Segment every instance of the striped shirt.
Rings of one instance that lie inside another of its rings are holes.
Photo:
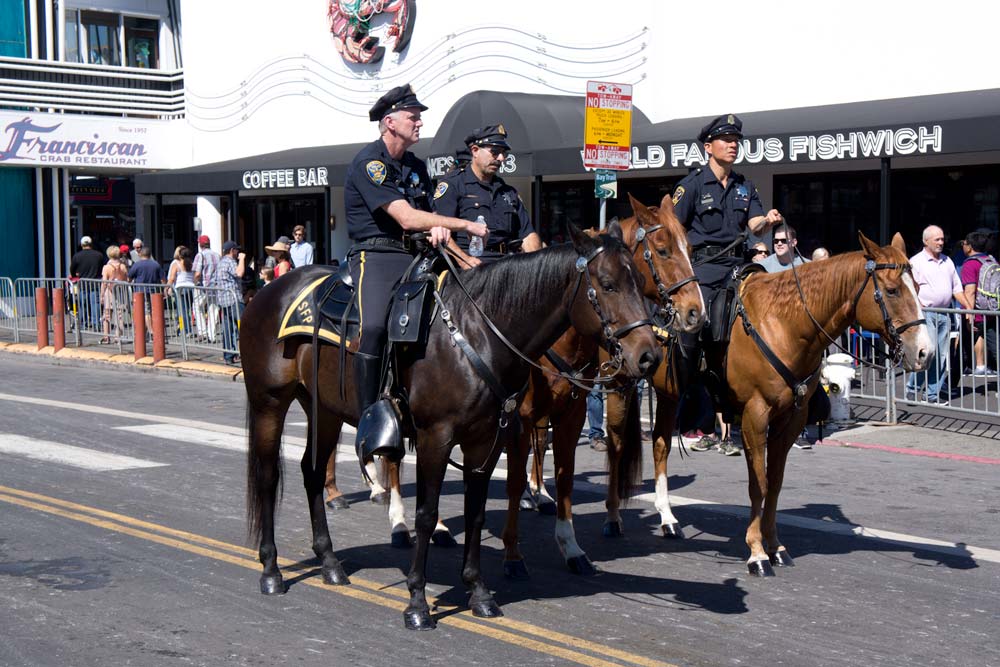
[[[201,273],[201,286],[212,286],[221,260],[221,256],[210,249],[204,249],[195,257],[192,268],[194,274]]]
[[[220,289],[215,294],[218,305],[225,307],[231,306],[237,302],[241,295],[241,290],[239,282],[239,277],[236,273],[238,266],[236,260],[227,255],[221,259],[215,278],[215,282],[212,286]]]

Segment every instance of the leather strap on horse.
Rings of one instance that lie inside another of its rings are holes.
[[[440,315],[446,326],[454,342],[465,355],[472,365],[477,374],[487,385],[496,398],[500,401],[501,407],[499,422],[500,427],[491,450],[480,465],[470,472],[481,474],[486,472],[485,467],[487,463],[491,458],[498,444],[501,440],[501,432],[505,435],[512,424],[519,424],[518,420],[511,414],[516,411],[520,401],[520,396],[524,389],[509,395],[503,385],[482,358],[469,343],[466,338],[452,321],[450,314],[439,293],[435,290],[434,297],[440,307]],[[465,470],[464,466],[449,458],[449,463],[460,470]]]
[[[791,371],[774,352],[752,324],[746,312],[742,298],[741,291],[737,290],[736,294],[737,304],[736,309],[743,322],[744,331],[755,343],[763,355],[782,378],[793,393],[796,409],[800,409],[808,390],[809,383],[819,374],[821,369],[821,364],[804,379],[799,381]]]
[[[319,430],[319,385],[318,381],[319,365],[319,333],[321,322],[320,308],[332,293],[337,284],[331,283],[320,299],[314,315],[314,323],[311,342],[312,360],[313,389],[311,393],[311,402],[310,437],[312,445],[311,454],[311,470],[316,471]],[[343,392],[343,366],[341,366],[341,387]],[[340,347],[346,347],[346,340]]]

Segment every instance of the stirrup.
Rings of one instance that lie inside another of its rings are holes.
[[[358,424],[355,444],[359,463],[363,471],[367,462],[371,461],[374,456],[381,456],[398,463],[405,454],[399,413],[391,399],[381,398],[364,410]]]

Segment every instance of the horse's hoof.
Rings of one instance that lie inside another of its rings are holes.
[[[537,509],[536,503],[531,499],[527,497],[522,497],[519,502],[519,510],[524,511],[533,511]]]
[[[519,560],[505,560],[503,563],[504,576],[509,579],[518,580],[530,580],[530,574],[523,559]]]
[[[597,568],[586,555],[582,555],[565,559],[571,573],[582,576],[595,576],[600,572]]]
[[[260,590],[263,595],[280,595],[285,593],[286,589],[282,578],[280,574],[276,575],[262,575],[260,579]]]
[[[412,547],[412,540],[408,531],[399,530],[391,533],[391,546],[395,548],[408,549]]]
[[[547,516],[556,516],[556,503],[550,499],[545,498],[539,502],[537,508],[539,514]]]
[[[346,499],[342,495],[331,499],[326,502],[327,507],[332,510],[341,510],[348,509],[350,505]]]
[[[748,570],[750,575],[761,578],[774,577],[775,575],[770,563],[768,560],[760,560],[756,561],[748,562]]]
[[[770,564],[776,567],[793,567],[795,564],[793,560],[786,549],[780,549],[773,554],[769,555]]]
[[[328,585],[336,585],[338,586],[351,584],[349,578],[343,569],[339,564],[335,567],[327,568],[322,568],[322,575],[324,583]]]
[[[678,523],[672,523],[668,524],[662,524],[661,527],[662,534],[664,538],[675,539],[683,539],[684,536],[682,526]]]
[[[449,531],[445,530],[439,530],[432,533],[431,539],[434,544],[439,547],[450,548],[457,546],[457,542]]]
[[[404,624],[407,630],[432,630],[436,628],[436,623],[431,616],[429,610],[404,610]]]
[[[370,500],[373,504],[385,505],[389,505],[389,492],[384,491],[379,493],[371,495]]]
[[[606,521],[603,527],[603,536],[609,538],[615,538],[624,536],[624,531],[622,522],[620,521]]]
[[[482,602],[470,603],[470,608],[474,616],[480,618],[495,618],[504,616],[504,615],[498,604],[493,600],[487,600],[489,601]]]

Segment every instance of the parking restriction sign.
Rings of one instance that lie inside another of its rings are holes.
[[[631,145],[632,85],[606,82],[588,81],[586,98],[584,164],[586,168],[621,170],[628,170],[630,165]]]

